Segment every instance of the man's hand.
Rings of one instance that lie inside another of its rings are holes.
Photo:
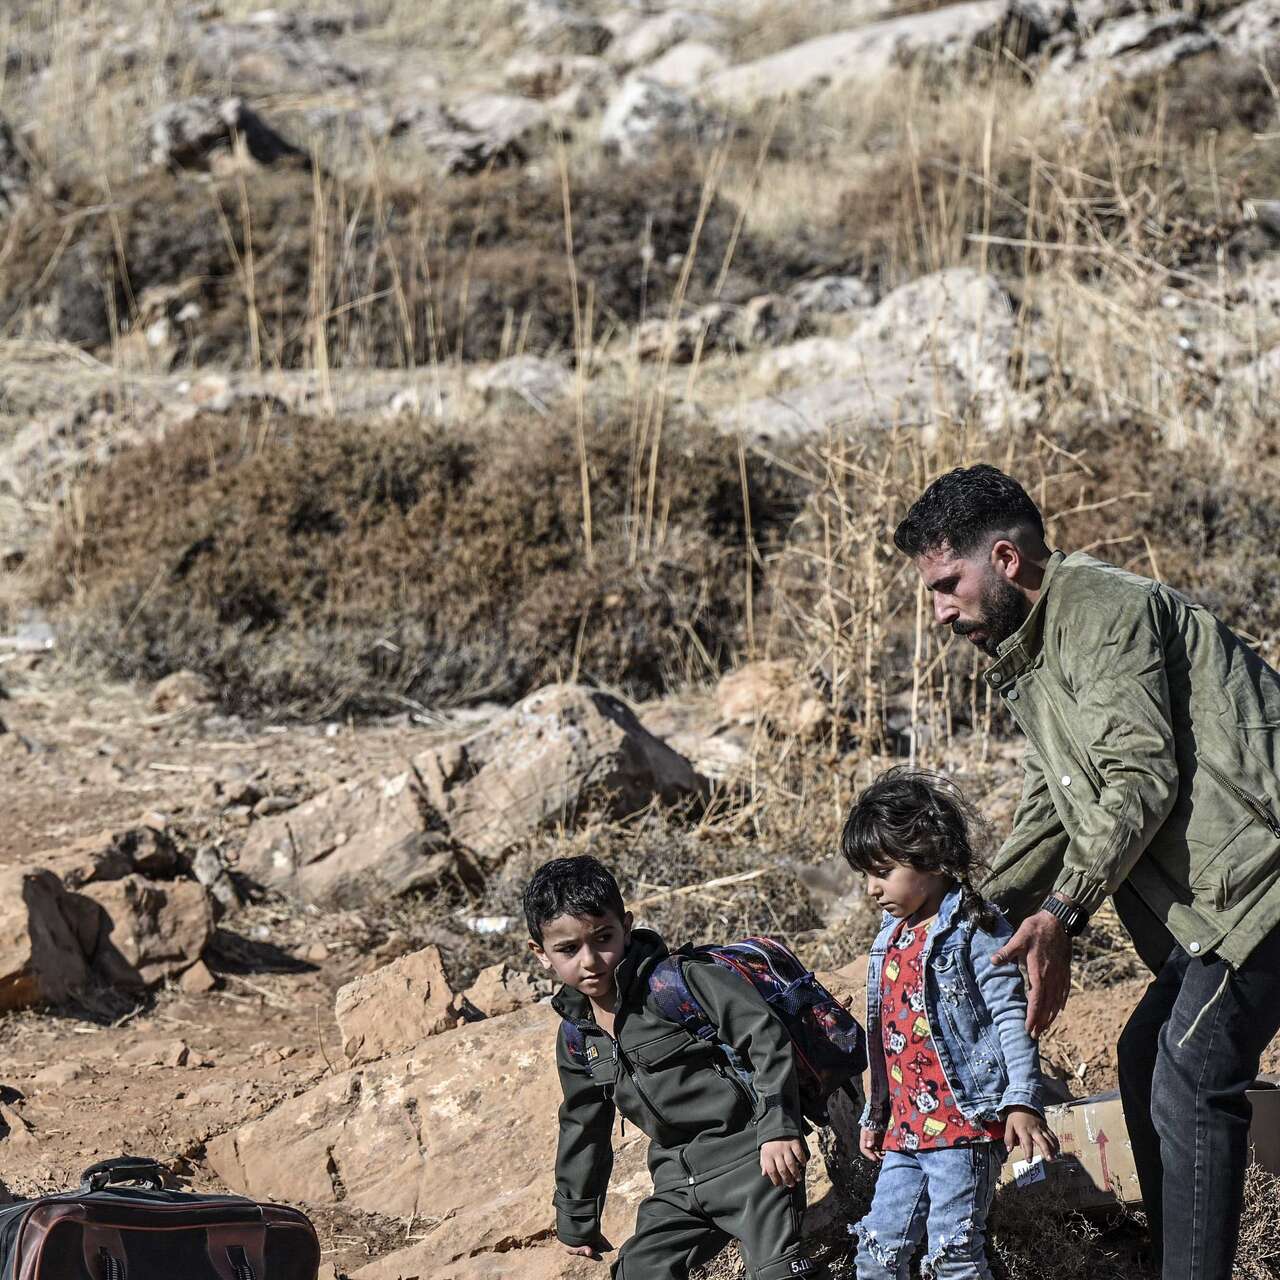
[[[614,1246],[600,1233],[594,1243],[575,1246],[565,1246],[568,1253],[575,1256],[587,1257],[594,1261],[602,1261],[602,1254],[613,1250]]]
[[[810,1157],[807,1146],[800,1138],[766,1141],[760,1148],[761,1173],[775,1186],[794,1187],[803,1180],[805,1165]]]
[[[1028,917],[1004,946],[992,956],[992,964],[1023,962],[1026,967],[1029,985],[1026,1027],[1029,1034],[1036,1038],[1050,1027],[1065,1005],[1070,989],[1071,942],[1061,922],[1048,912],[1040,911]]]
[[[1030,1162],[1037,1153],[1046,1159],[1051,1159],[1059,1152],[1058,1140],[1042,1116],[1029,1108],[1014,1106],[1005,1110],[1005,1146],[1011,1152],[1020,1147],[1024,1159]]]
[[[860,1132],[859,1150],[862,1155],[867,1160],[878,1163],[883,1160],[883,1152],[884,1132],[863,1127]]]

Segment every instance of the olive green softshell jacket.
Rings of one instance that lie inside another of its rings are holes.
[[[756,1152],[765,1141],[799,1137],[803,1134],[791,1036],[751,984],[715,963],[688,961],[684,977],[716,1031],[716,1040],[732,1046],[753,1077],[750,1087],[730,1069],[716,1043],[701,1040],[660,1015],[648,990],[651,971],[669,952],[657,933],[638,927],[615,975],[619,994],[613,1039],[594,1020],[587,998],[566,986],[552,999],[556,1012],[582,1030],[588,1066],[574,1059],[563,1033],[557,1035],[557,1063],[563,1099],[559,1114],[555,1201],[558,1240],[572,1246],[596,1241],[613,1159],[611,1140],[616,1112],[651,1138],[648,1159],[656,1190],[690,1184],[751,1159],[742,1176],[763,1178]]]
[[[997,854],[985,892],[1018,918],[1031,913],[1055,887],[1092,912],[1111,893],[1146,963],[1158,966],[1169,944],[1157,921],[1193,956],[1215,952],[1237,968],[1280,920],[1280,677],[1213,615],[1166,587],[1079,553],[1052,554],[1039,598],[1019,632],[1005,641],[985,677],[1029,739],[1022,795],[1011,836]]]

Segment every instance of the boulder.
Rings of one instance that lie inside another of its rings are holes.
[[[149,709],[158,714],[168,714],[211,703],[215,700],[213,689],[205,678],[192,671],[181,670],[164,677],[154,685],[149,700]]]
[[[952,268],[918,279],[888,295],[847,339],[816,339],[780,348],[769,357],[774,372],[785,372],[796,386],[721,414],[720,426],[758,440],[786,440],[829,431],[894,427],[929,427],[975,415],[982,424],[994,428],[1031,410],[1032,406],[1010,383],[1010,362],[1017,336],[1011,304],[996,279],[967,268]]]
[[[645,68],[645,77],[660,84],[684,90],[694,90],[709,77],[727,68],[730,61],[721,51],[699,40],[686,40],[676,45]]]
[[[454,845],[425,822],[420,801],[420,783],[410,765],[397,774],[353,780],[328,789],[288,813],[261,820],[251,828],[236,869],[263,884],[308,901],[354,900],[386,893],[399,894],[434,885],[457,867]]]
[[[417,103],[398,112],[392,124],[391,134],[412,136],[438,162],[442,175],[478,173],[489,168],[523,164],[545,141],[551,129],[551,115],[543,104],[514,95],[476,94],[448,107],[434,100]]]
[[[1263,61],[1280,49],[1280,0],[1249,0],[1245,3],[1230,9],[1215,23],[1215,30],[1227,49],[1254,62]]]
[[[705,783],[686,760],[649,733],[625,704],[605,693],[581,686],[556,684],[531,695],[467,739],[448,743],[415,757],[402,773],[348,782],[324,792],[290,812],[255,824],[240,855],[239,869],[263,883],[308,900],[355,899],[431,886],[448,874],[474,875],[476,866],[496,866],[514,844],[549,823],[572,822],[588,812],[634,813],[656,798],[671,802],[703,795]]]
[[[588,15],[576,12],[558,0],[526,0],[520,25],[523,36],[534,49],[550,53],[584,55],[598,55],[604,52],[614,38],[613,33],[605,22]]]
[[[875,289],[856,276],[826,276],[798,283],[789,291],[789,296],[804,315],[834,315],[864,311],[874,306],[877,300]]]
[[[335,1014],[342,1036],[344,1053],[351,1064],[366,1063],[410,1050],[429,1037],[454,1028],[462,1018],[461,1002],[448,983],[438,947],[428,946],[346,984],[336,993]]]
[[[600,125],[600,143],[625,162],[650,161],[663,148],[677,142],[696,142],[706,138],[717,128],[712,118],[692,97],[682,91],[643,77],[634,77],[627,80],[606,109]]]
[[[45,868],[21,865],[0,867],[0,1010],[15,1010],[42,1003],[65,1000],[89,980],[89,968],[76,929],[70,895],[56,874]]]
[[[636,327],[634,338],[634,353],[640,361],[668,360],[676,364],[687,364],[719,345],[731,322],[731,313],[727,307],[713,303],[698,308],[673,320],[658,318],[645,321]]]
[[[258,1119],[209,1142],[209,1163],[228,1187],[255,1196],[321,1205],[343,1200],[344,1206],[402,1218],[429,1218],[434,1224],[418,1243],[364,1270],[370,1276],[442,1276],[449,1267],[489,1256],[506,1269],[492,1274],[512,1275],[512,1250],[518,1249],[523,1274],[524,1247],[544,1240],[553,1228],[554,1151],[560,1091],[553,1058],[558,1017],[546,1006],[535,1006],[501,1018],[484,1020],[421,1043],[410,1053],[337,1075]],[[615,1146],[617,1154],[605,1215],[605,1230],[616,1243],[632,1231],[636,1206],[649,1189],[643,1138],[631,1127]]]
[[[196,963],[212,937],[214,924],[211,906],[205,890],[198,882],[183,880],[156,882],[134,874],[120,879],[86,884],[81,892],[105,912],[99,935],[85,951],[95,969],[106,971],[117,954],[149,987],[181,974]]]
[[[709,42],[725,38],[728,30],[722,20],[708,13],[681,9],[671,9],[644,19],[612,43],[608,50],[608,60],[622,70],[645,66],[683,42],[695,40]]]
[[[505,962],[499,962],[482,970],[473,984],[464,994],[466,1001],[477,1011],[488,1017],[498,1017],[537,1002],[540,997],[539,983],[526,972],[513,968]]]
[[[606,693],[578,685],[553,685],[534,693],[468,739],[419,755],[413,762],[431,813],[482,865],[498,863],[512,844],[547,824],[572,821],[589,811],[623,816],[638,811],[657,799],[670,803],[702,796],[705,784],[685,759],[648,732],[625,703]]]
[[[773,293],[751,298],[733,317],[730,327],[730,338],[738,349],[749,350],[790,341],[796,338],[802,326],[802,315],[798,306],[789,298]]]
[[[560,363],[541,357],[525,355],[509,358],[472,374],[468,383],[482,395],[486,403],[508,408],[532,408],[544,414],[569,394],[573,384],[573,374]]]
[[[177,848],[166,832],[153,826],[140,825],[109,830],[77,840],[66,846],[41,854],[41,862],[59,875],[65,887],[75,891],[90,883],[117,880],[135,874],[163,878],[174,877],[179,871]]]
[[[718,709],[722,718],[733,723],[763,725],[784,736],[811,737],[820,732],[829,720],[829,708],[805,675],[799,663],[792,659],[752,661],[723,677],[717,686],[716,695]]]
[[[151,164],[176,170],[210,168],[218,159],[251,160],[263,166],[282,162],[306,164],[306,154],[284,138],[239,98],[216,99],[197,95],[168,105],[153,114],[147,125]]]
[[[545,106],[533,99],[511,94],[480,93],[465,97],[451,104],[449,113],[454,122],[463,129],[486,138],[495,152],[519,154],[527,158],[544,145],[550,133],[550,116]]]
[[[303,96],[356,87],[370,70],[335,57],[330,38],[337,33],[331,25],[309,25],[304,21],[291,22],[282,14],[279,21],[218,21],[202,25],[192,30],[189,47],[202,78],[217,85],[259,92]],[[275,19],[277,13],[267,9],[266,13]]]
[[[772,55],[730,68],[709,78],[704,86],[709,96],[748,107],[785,97],[811,95],[828,89],[838,91],[880,76],[893,68],[924,61],[940,65],[960,65],[977,50],[996,46],[1006,23],[1006,0],[967,0],[958,4],[896,17],[806,41]]]
[[[504,82],[509,89],[530,99],[545,99],[555,97],[574,86],[597,85],[607,92],[617,83],[616,73],[602,58],[587,56],[566,56],[526,51],[513,56],[504,67]]]

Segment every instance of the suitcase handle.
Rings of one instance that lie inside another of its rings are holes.
[[[120,1156],[96,1163],[85,1170],[81,1176],[81,1191],[98,1191],[110,1184],[121,1182],[140,1182],[154,1190],[164,1190],[164,1168],[154,1159],[134,1156]]]

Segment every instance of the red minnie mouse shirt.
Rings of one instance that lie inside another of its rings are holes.
[[[887,948],[882,976],[881,1019],[884,1058],[888,1077],[891,1112],[884,1149],[910,1151],[966,1145],[1004,1138],[1004,1124],[997,1120],[982,1125],[966,1118],[955,1104],[944,1075],[925,1012],[922,964],[924,949],[931,923],[912,927],[904,919],[896,929]]]

